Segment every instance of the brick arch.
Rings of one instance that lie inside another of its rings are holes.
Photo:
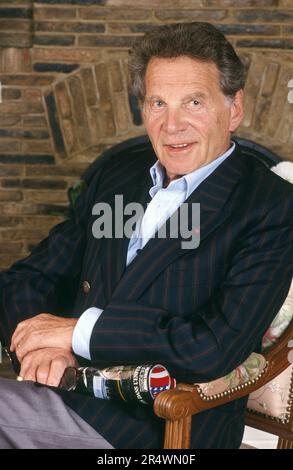
[[[76,160],[93,158],[99,151],[113,144],[144,132],[137,100],[130,94],[127,76],[127,59],[119,57],[109,57],[95,63],[85,65],[62,79],[57,80],[44,94],[49,126],[57,155],[62,158],[70,158],[71,162]]]
[[[289,80],[293,78],[293,67],[288,54],[279,54],[276,52],[258,52],[247,52],[241,54],[242,58],[247,65],[247,80],[245,90],[245,117],[242,125],[237,131],[237,135],[248,138],[262,144],[275,152],[283,158],[292,160],[293,128],[293,106],[288,99],[288,94],[289,90],[288,85]]]

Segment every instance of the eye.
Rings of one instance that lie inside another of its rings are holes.
[[[198,101],[194,99],[192,100],[191,101],[192,106],[196,107],[197,106],[200,104],[199,101]]]
[[[163,101],[159,100],[157,100],[153,102],[153,106],[157,108],[161,108],[163,105]]]

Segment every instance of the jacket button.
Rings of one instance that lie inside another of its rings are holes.
[[[86,294],[88,294],[91,288],[90,283],[87,281],[83,281],[82,288],[83,286],[83,292]]]

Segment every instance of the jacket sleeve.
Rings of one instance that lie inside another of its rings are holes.
[[[49,312],[66,316],[64,312],[68,309],[68,314],[75,298],[76,284],[79,280],[86,243],[86,226],[92,206],[98,184],[103,168],[104,159],[101,159],[101,163],[92,179],[88,183],[88,188],[78,196],[74,206],[70,208],[68,219],[51,229],[47,238],[40,242],[28,257],[15,263],[7,270],[0,273],[0,339],[5,345],[9,345],[11,337],[18,323],[26,319],[43,312]],[[71,303],[66,303],[63,299],[70,299]]]
[[[285,300],[291,282],[293,269],[292,250],[292,225],[293,201],[288,196],[287,201],[276,202],[266,213],[258,226],[252,227],[238,243],[224,281],[203,308],[187,317],[170,315],[168,311],[135,302],[115,299],[104,310],[94,327],[90,343],[91,360],[99,367],[122,364],[163,363],[178,380],[205,382],[222,376],[230,372],[247,358],[252,351],[259,350],[263,335]]]

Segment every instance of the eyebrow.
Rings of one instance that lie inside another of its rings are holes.
[[[184,96],[183,99],[183,101],[194,98],[201,98],[205,99],[207,96],[205,93],[196,91],[195,92],[189,93],[190,94]],[[159,95],[152,95],[150,96],[146,96],[146,101],[159,100],[164,101],[164,99]]]

